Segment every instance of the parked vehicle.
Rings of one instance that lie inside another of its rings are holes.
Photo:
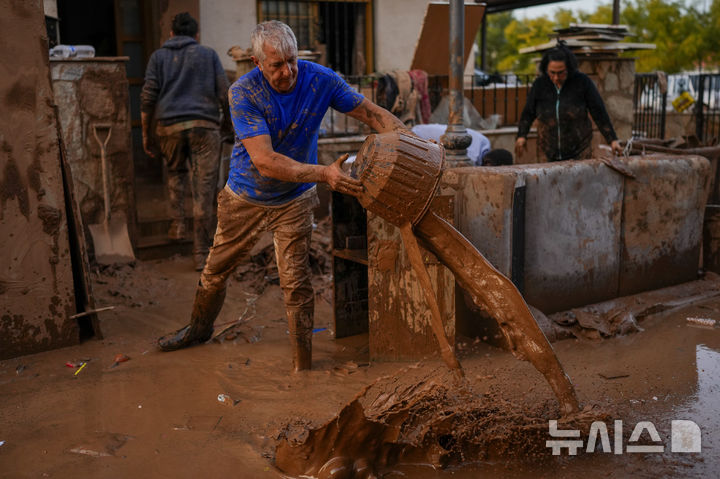
[[[681,73],[668,75],[668,98],[669,102],[677,98],[685,93],[689,94],[696,102],[702,101],[704,106],[712,110],[720,109],[720,78],[717,74],[693,72],[694,73]],[[702,93],[703,99],[698,98]]]
[[[686,72],[667,75],[667,90],[666,111],[673,111],[677,109],[672,104],[686,105],[688,96],[698,105],[701,101],[705,108],[712,110],[720,109],[720,75],[707,73],[693,73]],[[643,109],[658,109],[662,98],[657,81],[648,81],[642,88],[639,105]],[[693,111],[693,108],[683,108],[682,111]],[[699,98],[701,92],[704,98]],[[700,86],[702,80],[702,92]]]
[[[498,87],[515,86],[523,84],[515,74],[500,74],[496,72],[491,74],[479,69],[475,69],[474,71],[472,84],[477,87],[497,86]]]

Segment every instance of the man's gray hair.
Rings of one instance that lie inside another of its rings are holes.
[[[265,53],[262,46],[267,45],[274,48],[278,54],[286,58],[297,56],[298,51],[296,38],[291,28],[286,24],[276,20],[271,20],[257,24],[251,35],[251,41],[253,54],[261,63],[265,58]]]

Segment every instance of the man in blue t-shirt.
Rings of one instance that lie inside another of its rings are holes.
[[[327,183],[332,190],[356,196],[362,192],[362,184],[342,171],[341,166],[347,155],[341,157],[331,165],[319,165],[317,161],[317,138],[322,119],[329,106],[364,123],[380,133],[407,129],[399,119],[356,92],[332,70],[310,62],[299,60],[295,35],[287,25],[277,21],[259,23],[252,34],[253,61],[257,67],[236,81],[229,90],[230,109],[235,133],[228,183],[218,196],[218,224],[214,241],[199,283],[189,325],[159,340],[160,350],[171,351],[209,340],[213,331],[213,323],[223,304],[227,279],[238,264],[242,262],[265,230],[273,231],[276,256],[289,327],[295,371],[309,369],[311,365],[311,339],[313,324],[314,300],[308,254],[313,220],[313,209],[318,203],[315,182]]]

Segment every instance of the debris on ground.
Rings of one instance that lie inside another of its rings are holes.
[[[97,433],[94,438],[80,445],[69,449],[68,452],[76,454],[87,455],[93,457],[107,457],[114,456],[116,452],[126,444],[128,440],[132,439],[132,436],[122,434],[110,433]]]
[[[331,229],[331,219],[327,217],[318,222],[313,231],[310,248],[310,264],[313,274],[312,279],[313,287],[317,296],[321,297],[331,304],[332,278]],[[279,276],[275,256],[274,245],[270,239],[258,244],[254,249],[249,260],[239,266],[236,270],[234,277],[238,282],[249,282],[248,288],[259,296],[269,284],[279,284]]]
[[[130,357],[124,354],[120,353],[114,357],[113,364],[109,367],[113,368],[116,367],[121,363],[130,360]]]
[[[239,399],[235,400],[232,398],[227,394],[221,393],[220,395],[219,393],[217,398],[220,403],[224,405],[235,406],[242,401]]]
[[[539,319],[536,311],[533,311],[540,326],[550,341],[574,337],[581,339],[597,340],[642,331],[638,323],[648,316],[664,313],[697,304],[720,295],[720,276],[714,273],[708,272],[703,279],[655,290],[618,298],[607,301],[548,315],[546,319]]]
[[[256,302],[259,297],[258,295],[252,295],[245,293],[248,297],[246,300],[246,308],[237,320],[215,326],[216,332],[211,340],[218,342],[226,340],[233,340],[240,336],[247,338],[252,336],[247,336],[248,328],[246,324],[256,316]],[[258,330],[254,335],[259,338],[260,334]],[[247,342],[252,342],[248,340]]]
[[[94,284],[93,288],[96,302],[103,304],[120,304],[134,308],[141,308],[147,305],[154,305],[162,294],[175,288],[173,282],[168,278],[163,276],[159,277],[149,274],[152,265],[147,263],[135,262],[136,263],[107,265],[92,270]],[[97,311],[104,311],[116,308],[108,306],[108,307],[97,308]]]
[[[713,319],[707,318],[689,317],[685,319],[689,324],[697,326],[712,328],[717,325],[717,321]]]
[[[631,377],[629,373],[616,371],[617,372],[601,372],[597,374],[604,379],[609,380],[619,379]]]

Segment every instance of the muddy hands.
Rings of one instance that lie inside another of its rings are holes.
[[[343,171],[342,166],[349,156],[348,154],[344,154],[333,163],[326,168],[325,173],[326,182],[334,192],[335,191],[352,196],[358,196],[362,194],[363,190],[362,183],[358,180],[353,178]]]

